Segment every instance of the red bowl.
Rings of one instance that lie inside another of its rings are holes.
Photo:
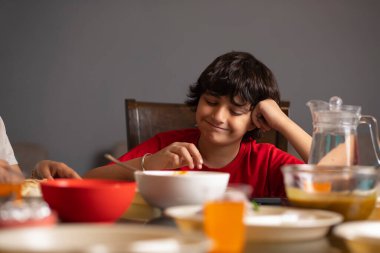
[[[49,204],[50,208],[56,211],[62,221],[71,222],[115,222],[127,209],[131,203],[135,193],[136,183],[134,182],[107,180],[85,179],[55,179],[41,182],[41,189],[44,200]]]

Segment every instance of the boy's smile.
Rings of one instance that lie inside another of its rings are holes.
[[[205,122],[207,122],[211,127],[215,129],[215,131],[229,131],[229,130],[228,128],[224,128],[219,126],[218,125],[211,122],[209,122],[206,118]]]

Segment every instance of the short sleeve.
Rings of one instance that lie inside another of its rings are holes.
[[[120,157],[119,160],[122,161],[127,161],[136,158],[140,157],[147,153],[152,153],[152,154],[160,150],[161,148],[159,135],[158,137],[157,135],[140,144]]]
[[[10,165],[13,165],[18,164],[18,163],[15,157],[14,152],[11,145],[7,135],[4,123],[1,117],[0,118],[0,159],[6,160]]]

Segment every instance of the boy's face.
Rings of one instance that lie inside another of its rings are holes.
[[[206,93],[201,96],[197,107],[196,116],[196,120],[198,127],[202,134],[204,136],[211,142],[224,145],[231,143],[240,142],[247,131],[253,130],[256,127],[252,124],[251,117],[251,109],[250,104],[247,104],[239,106],[231,102],[228,96],[216,96]],[[239,103],[239,98],[237,97],[234,99]]]

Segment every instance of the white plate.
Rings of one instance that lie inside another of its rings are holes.
[[[336,226],[333,230],[334,235],[343,238],[352,252],[379,252],[380,246],[380,221],[355,221],[351,222],[347,222]]]
[[[321,238],[325,236],[331,226],[340,223],[343,219],[341,215],[333,212],[320,210],[303,209],[275,206],[260,206],[259,211],[246,215],[244,219],[246,226],[246,236],[248,241],[279,241],[283,242],[288,241],[300,241]],[[196,230],[202,229],[202,206],[180,206],[169,208],[165,210],[165,214],[175,219],[179,227],[185,230],[193,229]]]
[[[0,252],[22,252],[29,253],[33,252],[66,253],[76,252],[93,253],[101,252],[114,253],[118,252],[139,253],[145,252],[147,253],[160,252],[164,253],[185,252],[207,252],[210,246],[210,241],[200,234],[188,235],[184,236],[175,229],[156,226],[130,225],[100,225],[82,224],[78,225],[71,224],[67,225],[60,225],[56,227],[46,228],[31,228],[0,230]]]

